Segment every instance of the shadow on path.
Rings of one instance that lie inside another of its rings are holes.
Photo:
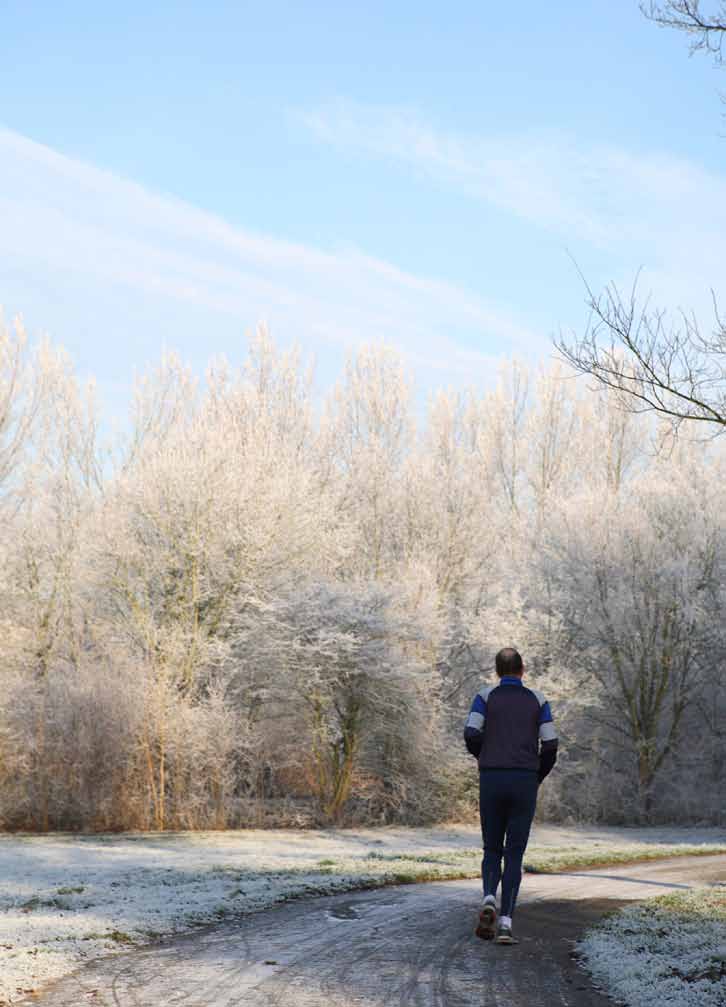
[[[573,877],[594,878],[643,885],[655,886],[659,888],[680,889],[688,889],[692,887],[690,884],[685,883],[667,882],[659,880],[654,880],[617,875],[602,874],[589,872],[558,872],[557,877]]]

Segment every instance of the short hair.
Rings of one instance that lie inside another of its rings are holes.
[[[523,666],[522,657],[516,649],[509,647],[505,647],[497,653],[495,660],[496,670],[497,675],[501,678],[507,675],[518,675],[522,672]]]

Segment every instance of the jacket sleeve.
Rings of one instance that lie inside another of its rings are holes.
[[[482,747],[484,735],[484,728],[486,716],[486,702],[480,694],[477,694],[474,699],[465,725],[464,734],[464,740],[469,753],[478,758]]]
[[[555,764],[557,758],[558,738],[557,732],[554,724],[549,702],[545,701],[540,708],[539,723],[539,737],[540,747],[538,779],[540,783],[545,779]]]

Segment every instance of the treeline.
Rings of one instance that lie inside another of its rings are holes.
[[[263,330],[253,339],[241,370],[214,363],[201,384],[172,356],[137,383],[128,432],[110,447],[102,443],[92,385],[82,388],[65,353],[47,344],[31,347],[19,326],[0,329],[0,826],[7,829],[178,829],[274,824],[424,822],[473,814],[477,773],[460,737],[471,697],[493,674],[493,654],[504,644],[521,648],[532,684],[548,693],[562,737],[560,763],[541,791],[541,814],[560,821],[724,821],[726,683],[724,454],[716,443],[673,442],[649,418],[622,411],[612,397],[588,391],[557,368],[531,376],[512,363],[491,392],[438,392],[421,420],[402,364],[388,348],[367,348],[350,360],[336,388],[322,405],[312,400],[310,376],[297,354],[278,352]]]

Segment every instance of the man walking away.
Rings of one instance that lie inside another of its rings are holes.
[[[477,936],[504,944],[513,944],[512,919],[522,874],[522,863],[536,806],[538,787],[556,762],[558,740],[549,704],[541,693],[523,686],[522,679],[525,669],[520,655],[514,648],[504,648],[495,657],[498,684],[483,687],[475,697],[465,726],[464,737],[468,751],[478,758],[480,777],[480,813],[484,851],[482,870],[484,901],[476,931]],[[497,924],[496,895],[500,880],[502,884],[500,917]]]

